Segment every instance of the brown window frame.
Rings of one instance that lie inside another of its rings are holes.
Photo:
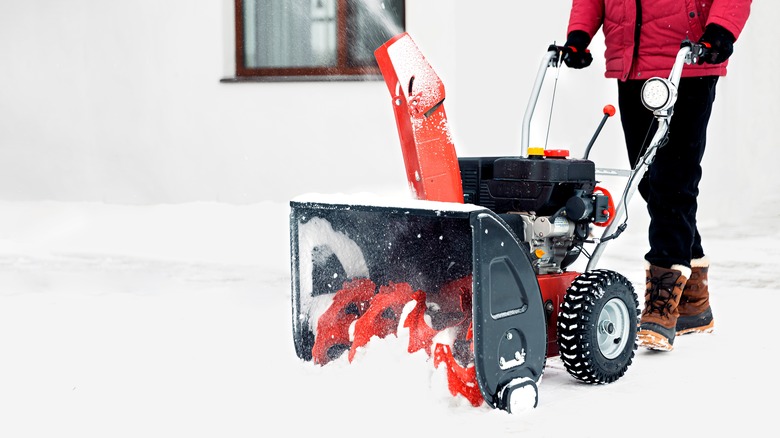
[[[309,67],[274,67],[252,68],[246,67],[244,43],[244,27],[243,6],[244,0],[235,0],[235,53],[236,81],[314,81],[321,80],[325,81],[344,80],[352,81],[371,80],[381,80],[381,72],[376,64],[364,66],[348,66],[348,57],[347,22],[349,11],[349,0],[337,0],[337,66]],[[406,29],[406,15],[405,0],[401,0],[404,6],[404,13],[402,19],[402,28]]]

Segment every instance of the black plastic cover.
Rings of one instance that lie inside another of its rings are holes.
[[[488,208],[498,213],[513,211],[535,212],[540,215],[551,215],[558,211],[577,191],[592,192],[596,185],[595,174],[595,164],[589,160],[561,158],[486,157],[461,157],[459,161],[465,201]]]

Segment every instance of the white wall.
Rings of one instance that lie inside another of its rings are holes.
[[[388,93],[383,82],[220,83],[220,79],[233,73],[233,0],[113,0],[27,0],[0,3],[0,199],[159,203],[201,201],[248,203],[264,200],[283,201],[306,192],[376,191],[405,189],[404,172]],[[519,152],[521,121],[541,57],[550,42],[563,42],[570,1],[522,2],[507,0],[407,0],[407,28],[445,83],[448,95],[445,105],[460,155],[511,155]],[[779,119],[777,83],[766,73],[780,71],[777,56],[767,56],[769,34],[780,9],[774,2],[756,2],[745,32],[737,45],[728,77],[720,81],[717,107],[712,122],[703,186],[717,186],[718,193],[739,195],[779,181],[766,159],[775,153],[774,126]],[[601,117],[601,107],[616,102],[614,81],[604,80],[600,33],[593,45],[595,65],[583,71],[560,70],[548,147],[565,147],[580,155]],[[619,120],[610,120],[591,156],[600,166],[624,165]],[[553,80],[548,76],[534,121],[531,144],[544,143]]]

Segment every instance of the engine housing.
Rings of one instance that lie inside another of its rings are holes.
[[[513,228],[519,239],[527,244],[537,274],[560,273],[579,256],[582,243],[589,237],[591,224],[607,221],[608,196],[596,193],[595,164],[590,160],[540,156],[527,157],[462,157],[458,159],[461,175],[465,202],[488,208],[500,215]]]

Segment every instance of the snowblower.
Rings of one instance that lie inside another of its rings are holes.
[[[624,231],[628,222],[621,220],[640,180],[666,136],[683,64],[695,62],[705,48],[689,42],[683,43],[669,78],[650,78],[643,89],[643,102],[657,117],[657,130],[641,161],[630,171],[597,169],[587,156],[606,119],[615,113],[613,106],[605,106],[603,119],[582,158],[572,158],[567,151],[529,147],[529,125],[547,70],[560,67],[564,48],[551,44],[543,58],[524,118],[520,156],[460,157],[455,152],[443,104],[446,92],[441,81],[408,33],[398,34],[374,52],[391,97],[408,181],[414,195],[409,200],[369,199],[331,195],[303,195],[290,202],[293,335],[297,356],[322,366],[345,355],[348,361],[373,339],[408,335],[408,352],[426,351],[435,367],[446,366],[449,391],[476,406],[484,404],[511,412],[538,404],[538,386],[548,358],[559,356],[568,373],[579,381],[594,384],[613,383],[625,374],[636,351],[638,303],[634,287],[621,273],[595,267],[607,243]],[[628,181],[617,203],[596,179],[596,174],[622,174]],[[583,273],[568,270],[583,253],[589,260]],[[594,237],[594,227],[604,228],[600,237]],[[596,244],[592,252],[584,250],[587,244]]]

